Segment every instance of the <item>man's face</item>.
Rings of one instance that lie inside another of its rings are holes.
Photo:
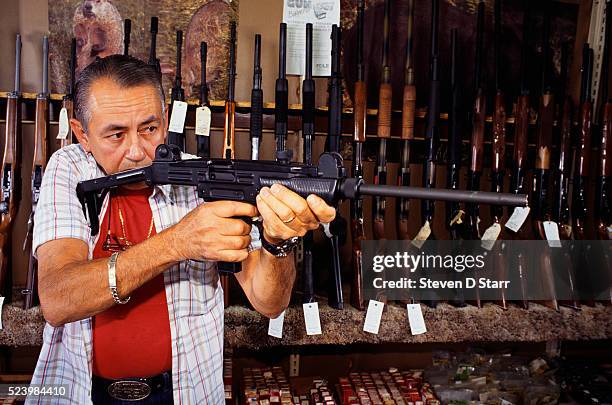
[[[71,120],[72,127],[79,141],[85,150],[92,153],[95,159],[108,175],[121,171],[149,165],[154,158],[156,147],[164,142],[167,128],[167,119],[162,114],[162,106],[158,91],[154,86],[146,85],[129,88],[122,88],[112,80],[107,78],[95,81],[92,85],[87,107],[91,115],[86,134],[77,120]]]

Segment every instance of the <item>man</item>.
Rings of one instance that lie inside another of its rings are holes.
[[[336,211],[314,194],[305,199],[278,184],[261,190],[256,205],[226,201],[202,203],[194,187],[162,185],[150,189],[144,184],[123,188],[106,198],[102,207],[99,236],[93,237],[74,190],[79,181],[150,164],[157,146],[165,141],[168,121],[163,92],[154,68],[131,57],[115,55],[97,61],[84,70],[78,81],[75,94],[75,119],[71,120],[71,126],[79,142],[56,152],[48,163],[36,212],[33,249],[38,258],[40,305],[46,321],[43,346],[31,384],[66,384],[68,398],[60,403],[120,403],[127,399],[143,398],[139,403],[224,404],[222,373],[223,325],[223,292],[219,284],[215,261],[242,262],[242,271],[235,276],[253,307],[267,317],[276,317],[287,307],[295,275],[293,256],[275,257],[275,245],[333,220]],[[234,217],[257,215],[263,217],[263,235],[243,221]],[[27,398],[30,404],[47,398],[41,396]]]

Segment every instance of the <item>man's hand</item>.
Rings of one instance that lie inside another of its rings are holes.
[[[173,246],[181,260],[189,259],[234,262],[240,262],[246,259],[248,255],[247,249],[251,240],[250,236],[251,226],[242,220],[232,217],[253,217],[258,215],[256,207],[247,203],[228,201],[207,202],[187,214],[181,221],[171,228]]]
[[[258,210],[263,219],[264,235],[269,242],[274,243],[296,236],[304,236],[307,231],[317,229],[321,223],[329,223],[336,217],[336,209],[326,204],[324,200],[315,195],[310,195],[305,199],[287,188],[279,184],[274,184],[271,188],[265,187],[261,189],[256,200]]]

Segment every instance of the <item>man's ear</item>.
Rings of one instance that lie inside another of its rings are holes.
[[[86,152],[90,152],[90,146],[88,140],[88,135],[84,131],[81,123],[75,118],[70,119],[70,124],[72,131],[77,139],[79,143],[84,148]]]

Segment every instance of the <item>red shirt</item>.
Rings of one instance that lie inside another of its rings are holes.
[[[163,275],[162,273],[132,292],[130,301],[124,305],[115,305],[93,317],[93,374],[104,378],[113,379],[131,377],[150,377],[172,369],[172,360],[170,326]],[[126,239],[134,245],[146,239],[151,228],[152,216],[148,198],[152,193],[151,187],[140,190],[121,189],[111,197],[111,203],[101,224],[100,236],[93,253],[93,259],[109,257],[113,252],[101,250],[107,235],[110,212],[110,233],[120,238],[124,236],[120,220],[119,210],[121,210]],[[121,272],[121,258],[118,259],[117,273]],[[154,224],[150,236],[156,233]]]

